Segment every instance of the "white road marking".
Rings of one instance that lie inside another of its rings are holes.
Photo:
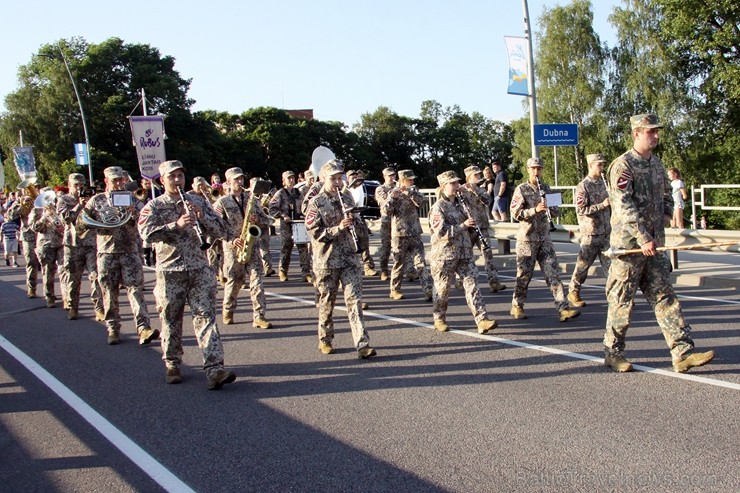
[[[40,380],[84,419],[106,438],[109,442],[119,450],[166,491],[176,493],[194,493],[196,492],[183,482],[102,416],[31,358],[3,337],[0,335],[0,346]]]
[[[498,337],[486,334],[480,334],[469,331],[453,329],[448,332],[470,337],[492,341],[507,345],[566,357],[594,362],[603,365],[605,358],[563,350],[556,348]],[[678,373],[648,366],[633,364],[635,370],[704,384],[736,390],[740,390],[740,384],[732,382],[685,373]],[[390,316],[366,310],[362,313],[366,316],[416,327],[434,329],[432,324],[417,321],[404,318]],[[314,301],[296,297],[283,295],[266,291],[266,295],[276,298],[310,305],[314,306]],[[347,311],[345,306],[335,306],[338,310]]]

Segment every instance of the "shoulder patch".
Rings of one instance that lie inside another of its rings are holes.
[[[307,213],[305,217],[305,225],[308,227],[313,227],[318,217],[318,211],[315,207],[311,207],[307,212]]]
[[[633,180],[632,174],[629,169],[625,168],[617,179],[616,186],[621,190],[625,190]]]
[[[577,206],[583,207],[587,204],[586,195],[584,190],[579,190],[576,197],[576,202]]]

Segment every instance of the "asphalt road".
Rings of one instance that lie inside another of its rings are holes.
[[[121,298],[125,321],[121,346],[107,346],[104,326],[95,322],[88,298],[82,303],[80,320],[68,321],[62,308],[46,309],[43,299],[26,299],[21,269],[0,268],[0,489],[5,492],[67,492],[90,491],[306,492],[691,491],[740,491],[739,455],[740,353],[740,299],[735,289],[677,288],[699,349],[716,349],[716,361],[685,376],[670,372],[670,356],[647,302],[637,302],[626,348],[638,371],[620,375],[603,368],[601,344],[606,307],[602,279],[592,278],[583,294],[588,304],[580,318],[559,324],[551,297],[538,271],[530,288],[527,321],[509,318],[513,269],[500,271],[509,288],[501,293],[484,295],[490,312],[501,324],[489,335],[479,336],[460,292],[455,292],[448,319],[453,331],[441,335],[432,329],[431,304],[425,302],[418,283],[405,283],[406,301],[389,300],[387,286],[374,277],[365,283],[367,329],[379,356],[364,362],[356,358],[343,308],[336,311],[338,353],[326,357],[318,352],[313,290],[305,283],[267,278],[268,317],[276,327],[270,330],[252,329],[248,292],[242,291],[235,325],[222,328],[228,366],[237,371],[238,381],[218,392],[208,391],[189,318],[186,322],[184,383],[166,386],[159,346],[138,347],[125,296]],[[146,272],[146,294],[153,313],[153,272]]]

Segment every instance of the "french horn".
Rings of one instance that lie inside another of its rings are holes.
[[[126,207],[113,205],[111,199],[106,197],[105,201],[99,200],[94,203],[99,220],[94,219],[87,214],[84,210],[79,216],[83,223],[90,227],[97,228],[117,228],[122,226],[130,220],[132,215],[130,208]],[[131,203],[131,192],[112,192],[113,194],[124,195],[128,195]]]

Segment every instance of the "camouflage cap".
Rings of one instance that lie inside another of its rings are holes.
[[[324,177],[332,176],[338,174],[344,173],[344,171],[342,163],[335,159],[332,159],[322,166],[320,170],[320,175]]]
[[[347,177],[354,176],[358,175],[358,171],[354,169],[346,171],[346,175]]]
[[[663,128],[663,126],[659,124],[658,117],[654,114],[639,114],[631,117],[630,120],[631,129],[633,130],[639,128]]]
[[[80,183],[84,184],[86,181],[84,176],[80,173],[73,173],[68,176],[68,182],[73,183]]]
[[[454,171],[450,170],[451,171],[446,171],[438,175],[437,174],[437,179],[440,186],[444,186],[449,183],[458,182],[463,181],[457,175]]]
[[[407,169],[409,170],[400,170],[398,173],[399,179],[415,179],[416,177],[414,174],[413,170]]]
[[[542,168],[543,166],[541,160],[538,158],[529,158],[526,164],[527,168]]]
[[[208,181],[203,177],[201,176],[196,176],[193,180],[193,187],[199,186],[202,185],[209,185]]]
[[[392,176],[397,175],[397,171],[392,167],[387,167],[382,170],[382,174],[385,176]]]
[[[466,178],[467,178],[471,175],[482,173],[481,169],[477,166],[475,165],[471,165],[464,169],[464,173]]]
[[[304,172],[304,177],[307,179],[313,178],[315,177],[313,169],[310,168]]]
[[[232,180],[241,176],[244,176],[244,173],[240,167],[233,167],[226,170],[225,175],[226,179],[228,180]]]
[[[597,153],[595,154],[588,154],[587,157],[587,163],[589,166],[596,163],[602,163],[606,164],[606,160],[603,154]]]
[[[168,160],[170,161],[165,161],[160,164],[159,168],[159,172],[162,177],[166,176],[170,173],[178,169],[182,169],[184,172],[184,166],[182,162],[178,160]]]
[[[118,166],[112,166],[104,169],[104,177],[110,179],[123,178],[126,176],[123,169]]]
[[[295,173],[293,171],[289,170],[282,172],[282,179],[286,179],[290,177],[294,177],[295,175]]]

